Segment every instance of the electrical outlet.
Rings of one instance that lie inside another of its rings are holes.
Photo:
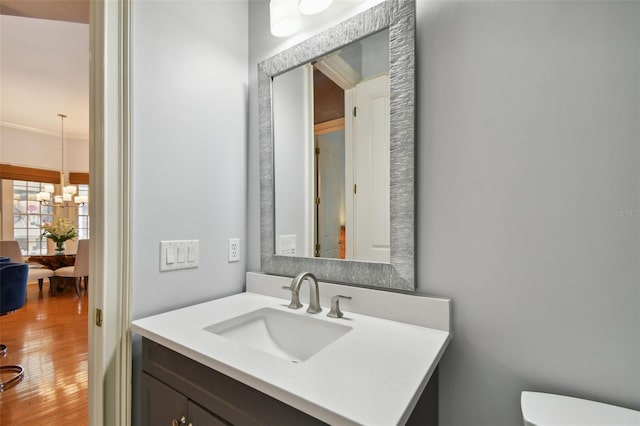
[[[240,260],[240,242],[239,238],[230,238],[228,241],[228,262],[236,262]]]

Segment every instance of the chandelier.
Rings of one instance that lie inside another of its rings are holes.
[[[39,201],[41,205],[67,208],[83,205],[89,201],[87,196],[74,195],[77,193],[77,187],[73,185],[65,185],[64,148],[64,119],[68,116],[60,113],[58,115],[61,119],[61,161],[60,182],[60,186],[62,189],[62,194],[54,194],[55,188],[53,184],[44,184],[44,191],[38,193],[36,196],[37,201]]]

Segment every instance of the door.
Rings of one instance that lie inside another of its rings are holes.
[[[180,424],[180,420],[184,416],[186,421],[188,411],[187,398],[173,389],[144,372],[141,373],[141,408],[142,424],[150,426],[157,425],[165,425]]]
[[[227,426],[231,425],[231,424],[214,415],[190,400],[188,402],[188,412],[189,414],[188,419],[189,423],[195,426]]]
[[[228,426],[229,424],[198,405],[182,394],[146,373],[142,371],[141,380],[141,386],[142,424],[151,426],[160,425],[185,425],[190,424],[200,426]]]
[[[359,83],[355,89],[355,114],[353,127],[354,177],[353,203],[354,207],[353,254],[354,259],[359,260],[390,262],[390,141],[389,118],[389,80],[387,74]]]
[[[344,197],[345,173],[344,130],[337,131],[317,136],[316,154],[317,185],[316,191],[317,219],[316,240],[317,244],[316,256],[326,258],[340,258],[340,232],[341,226],[344,222]]]

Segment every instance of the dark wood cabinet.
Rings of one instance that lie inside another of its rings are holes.
[[[143,372],[141,379],[142,423],[148,425],[171,425],[172,419],[179,419],[187,414],[187,398],[166,385]]]
[[[192,423],[193,426],[200,426],[204,425],[209,426],[225,426],[229,425],[229,424],[191,401],[188,401],[188,413],[189,419]]]
[[[178,426],[182,425],[203,426],[237,425],[248,426],[259,425],[300,426],[325,425],[325,423],[303,412],[242,383],[150,340],[143,338],[141,390],[141,413],[143,426]],[[438,425],[437,402],[437,370],[436,370],[406,425]]]
[[[181,416],[185,417],[184,425],[200,426],[237,425],[293,425],[300,426],[325,425],[321,421],[227,376],[143,337],[143,348],[141,388],[141,413],[143,426],[170,426],[175,419],[180,426]]]

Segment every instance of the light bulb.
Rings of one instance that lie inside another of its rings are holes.
[[[65,186],[63,189],[63,193],[73,195],[77,193],[77,187],[73,185],[68,185],[70,186]]]
[[[296,32],[300,26],[300,12],[298,8],[298,0],[270,0],[270,17],[271,33],[277,37],[286,37]]]
[[[307,15],[312,15],[317,14],[327,9],[333,2],[333,0],[299,0],[299,10],[302,14]]]

